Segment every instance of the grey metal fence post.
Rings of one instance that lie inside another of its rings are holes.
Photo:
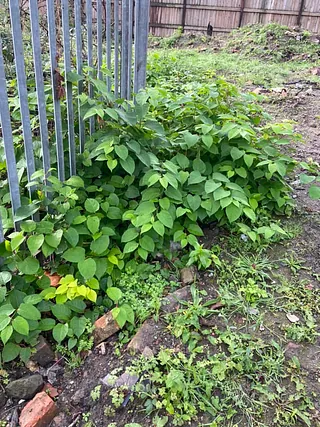
[[[9,106],[8,101],[7,89],[3,56],[2,51],[2,42],[0,38],[0,117],[3,137],[7,168],[7,174],[8,178],[10,195],[11,199],[13,214],[14,215],[17,210],[21,205],[18,175],[13,140]]]
[[[112,48],[111,46],[112,42],[111,23],[111,0],[106,0],[106,62],[109,72],[111,72],[111,52]],[[111,79],[108,75],[107,80],[107,87],[108,91],[111,91]]]
[[[69,13],[69,7],[68,0],[62,0],[61,7],[62,5],[62,19],[63,37],[64,47],[63,51],[64,55],[64,66],[65,72],[66,90],[67,112],[68,132],[69,154],[69,160],[70,174],[71,176],[76,174],[76,152],[75,148],[74,125],[73,96],[72,91],[72,82],[68,81],[68,73],[71,72],[70,45]]]
[[[55,131],[56,143],[57,160],[58,176],[61,181],[65,181],[65,175],[64,154],[62,132],[61,112],[59,88],[61,83],[60,81],[61,77],[58,69],[57,58],[56,36],[55,13],[54,2],[51,0],[47,0],[47,11],[49,42],[51,77],[52,94],[53,98]]]
[[[102,0],[97,0],[97,51],[97,57],[98,61],[97,65],[98,69],[98,79],[102,80],[102,61],[103,63],[102,57],[103,59],[102,50]]]
[[[134,0],[129,0],[128,24],[128,70],[127,91],[127,98],[129,99],[131,98],[132,84],[132,53],[133,31],[133,12]]]
[[[148,44],[149,18],[150,0],[136,0],[135,21],[135,38],[134,42],[135,50],[134,78],[134,92],[137,93],[141,89],[145,87],[146,79],[147,48]]]
[[[93,66],[93,45],[92,22],[92,0],[86,0],[86,11],[87,33],[87,55],[88,65],[91,69]],[[90,135],[94,133],[95,124],[95,120],[94,117],[90,117],[89,121]],[[92,83],[90,83],[89,86],[89,94],[90,98],[93,98],[93,94],[94,92]],[[92,75],[92,71],[89,71],[89,75]]]
[[[114,0],[114,90],[115,98],[118,98],[119,92],[119,0]]]
[[[23,131],[24,145],[27,167],[27,171],[28,181],[31,182],[31,177],[35,171],[35,164],[34,159],[32,135],[30,117],[28,102],[28,97],[25,66],[24,61],[24,53],[20,17],[19,0],[10,0],[9,5],[12,31],[15,62],[17,77],[20,108]],[[31,186],[29,189],[30,195],[34,189]]]
[[[44,83],[42,61],[40,36],[39,19],[38,4],[37,0],[29,0],[30,13],[30,17],[32,37],[33,54],[35,71],[36,87],[38,106],[42,150],[43,162],[43,166],[45,174],[45,181],[47,185],[48,183],[46,179],[50,168],[50,157],[49,142],[47,121],[46,108],[46,102],[44,88]]]
[[[82,69],[83,65],[82,60],[82,39],[81,16],[81,0],[74,0],[75,16],[75,21],[76,43],[76,54],[77,74],[82,75],[83,73]],[[85,142],[85,138],[84,123],[81,114],[81,103],[79,97],[78,99],[78,107],[79,137],[80,153],[83,153],[84,149]],[[78,90],[78,96],[83,92],[83,83],[80,79],[77,84]]]
[[[121,67],[120,90],[120,94],[121,98],[127,98],[127,92],[128,70],[128,15],[129,9],[128,0],[122,0],[121,15]]]

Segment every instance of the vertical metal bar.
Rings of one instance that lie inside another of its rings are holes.
[[[186,21],[187,3],[187,0],[183,0],[182,12],[181,23],[182,31],[184,34]]]
[[[77,74],[82,75],[83,72],[82,67],[83,66],[82,61],[82,39],[81,16],[81,0],[74,0],[75,16],[75,21],[76,43],[76,54]],[[78,97],[78,111],[79,133],[79,137],[80,153],[83,153],[84,150],[85,140],[84,123],[81,114],[81,103]],[[83,81],[79,80],[77,84],[78,90],[78,96],[83,92]]]
[[[63,39],[64,67],[65,71],[66,91],[67,112],[68,132],[69,156],[69,160],[70,174],[71,176],[76,174],[76,152],[75,148],[74,127],[74,113],[73,109],[72,88],[72,82],[68,82],[68,73],[71,72],[70,44],[69,14],[69,9],[68,0],[62,0],[61,4],[62,10],[62,17]]]
[[[37,0],[30,0],[29,3],[32,39],[33,53],[35,72],[36,85],[38,108],[40,127],[40,133],[42,149],[43,162],[43,166],[45,174],[45,181],[48,185],[46,178],[48,175],[50,168],[50,157],[49,144],[47,120],[46,109],[46,102],[44,88],[43,69],[42,64],[41,49],[40,36],[39,19],[38,4]]]
[[[127,98],[127,92],[128,70],[128,14],[129,10],[128,5],[128,0],[122,0],[121,21],[121,65],[120,88],[120,94],[121,98]]]
[[[297,20],[297,25],[300,27],[301,26],[302,14],[304,10],[305,2],[305,0],[301,0],[299,11],[299,12]]]
[[[114,0],[114,88],[115,98],[118,98],[119,92],[119,0]]]
[[[87,31],[87,48],[88,52],[87,53],[88,67],[92,68],[93,66],[93,54],[92,52],[93,48],[93,44],[92,21],[92,0],[86,0],[86,9]],[[94,119],[94,117],[90,117],[89,122],[90,135],[94,133],[95,124]],[[90,98],[93,98],[93,95],[94,91],[92,83],[90,83],[89,86],[89,94]],[[89,74],[89,76],[92,76],[92,72],[90,69]]]
[[[98,79],[102,80],[102,57],[103,59],[102,52],[102,0],[97,0],[97,48],[98,68]]]
[[[56,43],[56,36],[55,13],[54,2],[51,0],[47,0],[47,15],[48,23],[49,45],[50,56],[51,76],[51,81],[53,101],[54,111],[55,134],[56,142],[57,162],[58,176],[61,181],[65,180],[64,153],[63,146],[61,114],[61,109],[59,96],[60,75],[57,63],[58,59]]]
[[[19,185],[13,140],[9,108],[4,63],[2,51],[2,42],[0,38],[0,115],[5,154],[6,158],[7,172],[13,215],[21,205],[20,196]]]
[[[111,70],[111,46],[112,42],[111,25],[111,0],[106,0],[106,60],[107,68],[110,72]],[[108,75],[107,80],[107,87],[108,91],[111,91],[111,79]]]
[[[245,6],[245,0],[241,0],[240,12],[239,21],[238,27],[240,28],[242,25],[244,12]]]
[[[129,99],[131,98],[132,82],[132,54],[133,22],[133,0],[129,0],[128,22],[128,39],[127,44],[128,42],[128,69],[127,90],[127,98]]]
[[[134,85],[134,92],[137,93],[140,89],[145,87],[146,79],[147,46],[148,44],[149,18],[150,0],[136,0],[135,21],[135,44]]]
[[[0,242],[1,244],[4,240],[4,235],[2,222],[1,215],[0,216]],[[1,264],[1,260],[2,260],[0,257],[0,266]]]
[[[12,31],[15,62],[16,72],[17,74],[18,88],[21,116],[23,131],[24,145],[27,167],[27,172],[28,180],[30,183],[32,174],[35,172],[35,164],[34,159],[32,135],[30,117],[28,102],[28,95],[27,88],[23,46],[21,25],[20,18],[19,0],[10,0],[9,7],[10,5],[10,14]],[[34,188],[29,188],[30,194],[33,192]]]

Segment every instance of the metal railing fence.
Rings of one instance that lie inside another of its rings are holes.
[[[71,72],[83,75],[84,67],[88,67],[90,73],[96,73],[98,79],[105,80],[108,90],[114,94],[115,100],[119,97],[129,99],[145,85],[146,75],[147,46],[149,23],[149,0],[95,0],[96,17],[93,21],[93,7],[92,0],[47,0],[45,14],[42,6],[40,14],[38,0],[29,0],[29,13],[32,50],[31,73],[34,77],[35,83],[42,156],[42,166],[46,177],[51,167],[52,151],[55,151],[57,174],[61,181],[76,174],[76,154],[84,151],[86,137],[95,131],[95,119],[91,116],[89,128],[85,126],[82,116],[80,99],[76,100],[72,84],[66,77]],[[23,144],[28,183],[36,170],[34,136],[30,118],[25,50],[26,46],[22,25],[18,0],[9,0],[10,22],[14,59],[14,75],[16,79],[23,136]],[[21,205],[21,190],[19,182],[11,115],[9,79],[6,75],[7,64],[3,50],[4,46],[0,38],[0,138],[4,147],[8,182],[13,216]],[[47,102],[45,86],[49,81],[51,86],[54,132],[48,132]],[[94,95],[92,83],[86,88],[81,79],[77,83],[77,95],[81,95],[86,89],[90,97]],[[64,120],[67,124],[68,151],[64,151],[63,128]],[[5,238],[0,215],[0,243]],[[46,58],[49,62],[49,75],[45,70]],[[61,86],[64,86],[65,98],[61,96]],[[66,107],[66,118],[62,117],[62,109]],[[30,197],[34,189],[31,185],[28,189]],[[106,74],[102,72],[103,67],[110,71]],[[28,73],[31,64],[28,60]],[[75,116],[78,124],[75,129]],[[61,83],[63,74],[65,82]]]

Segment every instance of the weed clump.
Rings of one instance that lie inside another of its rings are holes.
[[[232,32],[226,45],[225,49],[230,52],[235,53],[240,53],[246,56],[255,57],[278,62],[296,60],[316,60],[320,58],[320,49],[319,38],[306,31],[302,31],[298,29],[294,29],[274,23],[266,25],[256,24],[246,26]]]

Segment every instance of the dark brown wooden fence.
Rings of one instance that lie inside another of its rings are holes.
[[[229,32],[233,29],[251,23],[266,23],[275,22],[293,27],[298,25],[305,29],[316,33],[320,33],[320,0],[155,0],[151,0],[150,25],[150,30],[152,34],[159,36],[166,36],[172,34],[177,28],[183,28],[184,31],[205,33],[209,22],[213,28],[213,32]]]

